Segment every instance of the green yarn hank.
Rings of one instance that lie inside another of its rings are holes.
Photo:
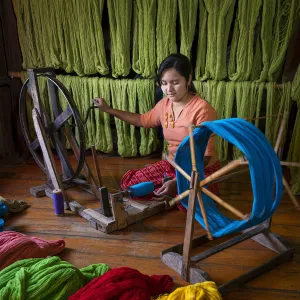
[[[49,258],[32,258],[18,261],[4,269],[0,273],[0,299],[14,300],[18,299],[23,300],[33,300],[37,299],[46,300],[55,300],[66,299],[77,291],[94,278],[100,276],[109,271],[109,267],[105,264],[92,265],[83,269],[79,269],[67,262],[62,260],[58,257],[54,256]]]
[[[145,78],[152,78],[155,76],[156,62],[156,38],[155,33],[157,2],[156,0],[134,0],[134,29],[133,44],[132,63],[132,67],[135,72],[142,75]]]
[[[112,105],[114,109],[122,110],[132,112],[136,112],[136,99],[137,97],[136,84],[135,80],[127,80],[110,80],[110,85],[112,101]],[[136,156],[137,152],[137,143],[135,133],[135,127],[115,118],[116,127],[117,131],[117,135],[118,141],[117,140],[118,152],[121,157],[129,157]]]
[[[107,65],[101,21],[104,4],[104,0],[77,1],[73,1],[45,0],[41,1],[21,0],[14,0],[13,3],[17,21],[19,38],[23,59],[23,68],[52,67],[58,69],[60,68],[69,73],[74,71],[80,76],[99,73],[103,75],[108,74],[109,70]],[[45,16],[49,16],[51,23],[44,21]]]
[[[243,1],[238,1],[238,10],[235,22],[234,30],[231,47],[230,54],[230,59],[228,67],[228,71],[230,80],[235,81],[242,81],[249,80],[251,74],[253,62],[254,55],[253,51],[255,26],[259,16],[260,8],[262,4],[262,0],[247,0]]]
[[[156,54],[157,60],[157,68],[163,60],[169,55],[177,52],[176,37],[176,27],[177,7],[177,3],[174,3],[174,0],[166,0],[162,1],[157,1],[157,15],[156,32],[157,56]]]
[[[234,11],[235,0],[200,0],[199,6],[200,6],[199,10],[200,18],[197,60],[195,72],[197,80],[204,80],[208,79],[221,80],[227,78],[227,73],[226,56],[229,33]]]
[[[195,33],[195,29],[197,16],[198,4],[198,0],[178,0],[178,4],[180,21],[180,36],[181,40],[180,49],[180,53],[181,53],[185,55],[189,58],[190,58],[191,50],[194,37]]]
[[[154,107],[155,103],[155,84],[154,80],[148,80],[144,79],[142,80],[138,79],[140,80],[136,80],[136,84],[138,101],[139,113],[142,114],[147,112]],[[150,128],[140,128],[141,140],[139,151],[141,156],[145,156],[151,153],[157,149],[158,141],[156,133],[156,129]]]
[[[120,1],[116,0],[111,0],[107,2],[109,18],[110,27],[111,47],[111,55],[112,73],[113,77],[117,78],[119,76],[126,76],[129,74],[131,66],[130,61],[130,39],[131,27],[132,5],[132,0],[124,0]]]

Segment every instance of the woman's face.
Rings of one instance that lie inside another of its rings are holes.
[[[188,86],[190,83],[182,76],[173,68],[171,68],[166,70],[162,73],[161,82],[161,87],[162,91],[166,94],[169,99],[174,102],[180,102],[183,98],[188,92]]]

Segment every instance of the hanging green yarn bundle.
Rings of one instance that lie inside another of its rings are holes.
[[[242,118],[250,119],[253,118],[256,111],[258,97],[257,99],[257,90],[258,92],[257,86],[258,85],[253,82],[236,82],[235,85],[236,103],[237,117]],[[242,152],[234,146],[234,157],[237,158],[241,156]]]
[[[43,0],[44,1],[32,0],[13,0],[14,9],[17,19],[19,39],[23,57],[23,68],[50,67],[61,68],[69,72],[75,72],[79,75],[83,75],[99,73],[104,75],[108,73],[101,22],[104,0],[77,1]],[[51,26],[45,20],[46,15],[51,21]]]
[[[261,121],[257,118],[260,117],[260,115],[262,103],[265,87],[265,83],[260,83],[258,87],[257,99],[256,103],[256,110],[255,117],[258,119],[256,119],[254,123],[256,127],[259,127],[259,121]]]
[[[276,81],[281,72],[281,69],[285,59],[286,53],[293,30],[297,12],[297,5],[299,5],[299,0],[277,0],[276,16],[275,21],[273,25],[274,29],[273,36],[272,53],[272,57],[269,70],[268,71],[268,81]]]
[[[247,0],[243,1],[238,1],[238,9],[234,29],[230,53],[230,59],[228,69],[229,76],[230,80],[235,81],[239,81],[248,80],[251,74],[253,61],[253,51],[255,27],[262,3],[262,0]]]
[[[206,95],[205,90],[206,82],[203,82],[195,80],[195,81],[192,82],[197,92],[201,98],[206,99]]]
[[[276,101],[277,99],[276,106],[276,110],[275,114],[279,115],[273,119],[274,121],[272,127],[273,125],[273,130],[274,132],[272,144],[275,145],[276,143],[277,138],[281,122],[283,118],[283,116],[286,111],[289,116],[292,102],[291,93],[291,83],[289,82],[285,82],[287,83],[282,83],[282,89],[277,89],[277,93],[278,95]],[[286,123],[281,141],[280,146],[284,146],[288,127]]]
[[[258,85],[254,82],[236,82],[235,85],[235,91],[236,107],[237,117],[240,118],[250,119],[254,117],[256,113],[257,109],[258,98],[259,92],[260,90]]]
[[[209,81],[205,82],[197,81],[192,81],[197,91],[200,96],[211,104],[216,110],[218,115],[218,119],[229,118],[232,116],[233,105],[235,97],[235,82],[215,81]],[[215,140],[216,152],[217,150],[219,160],[222,161],[228,159],[228,142],[216,136]],[[226,105],[224,105],[224,99],[226,99]]]
[[[145,79],[141,80],[139,78],[136,82],[137,93],[139,113],[142,114],[147,112],[154,107],[155,103],[155,84],[154,80],[147,80]],[[141,142],[139,151],[142,156],[148,155],[156,150],[158,142],[156,133],[156,129],[150,128],[140,128]]]
[[[55,38],[59,41],[57,51],[60,51],[61,63],[60,67],[68,73],[74,72],[74,68],[77,63],[75,60],[77,49],[75,49],[75,42],[73,41],[72,30],[72,25],[68,17],[65,15],[69,12],[73,10],[72,5],[69,1],[65,1],[53,0],[53,10],[55,11],[54,18],[54,22],[56,30],[54,38]],[[66,17],[62,18],[61,16],[66,16]]]
[[[207,25],[208,13],[205,6],[204,1],[205,0],[199,0],[199,26],[197,54],[197,58],[195,68],[195,79],[198,80],[204,80],[208,79],[208,77],[206,73],[205,75],[206,67],[206,60],[208,54],[209,56],[209,53],[207,53],[207,42],[208,44],[207,35]]]
[[[195,71],[197,80],[203,80],[210,79],[221,80],[227,77],[226,55],[228,38],[234,10],[235,0],[201,0],[199,14],[200,12],[199,28],[198,51],[196,67]],[[204,23],[207,19],[207,24]],[[206,52],[206,58],[204,56]],[[206,47],[206,49],[202,49]]]
[[[231,118],[232,114],[233,105],[235,97],[235,84],[232,82],[228,82],[220,81],[216,87],[214,106],[216,109],[218,115],[218,119]],[[218,154],[219,161],[224,161],[228,159],[228,142],[218,136],[215,139],[216,150]],[[224,105],[224,99],[226,99],[226,105]]]
[[[166,0],[162,1],[157,1],[157,15],[156,34],[157,52],[156,50],[157,56],[157,66],[159,66],[162,61],[169,55],[177,52],[176,37],[176,29],[177,7],[177,3],[174,3],[174,0]]]
[[[206,97],[205,99],[217,110],[216,106],[215,108],[216,96],[216,89],[218,85],[218,82],[213,80],[211,80],[206,82],[206,90],[205,95],[206,93]]]
[[[290,146],[287,160],[295,162],[299,162],[300,160],[300,129],[299,131],[300,125],[300,66],[299,64],[297,71],[297,72],[292,83],[292,87],[291,94],[293,101],[297,101],[297,105],[298,109],[296,119],[294,126],[292,137],[290,144]],[[292,177],[292,190],[294,194],[300,194],[300,169],[298,168],[290,168],[290,170]]]
[[[223,81],[219,81],[218,83],[217,81],[217,86],[215,88],[214,98],[215,97],[214,101],[214,106],[216,110],[218,115],[218,119],[220,119],[224,118],[224,110],[225,106],[223,102],[224,100],[224,95],[226,92],[226,83]],[[214,136],[214,141],[217,153],[220,160],[220,161],[224,160],[223,154],[224,156],[223,143],[223,139],[218,136],[216,136],[215,138]]]
[[[262,61],[263,67],[260,76],[260,81],[266,81],[268,78],[268,72],[270,67],[272,54],[273,38],[273,24],[275,16],[276,6],[276,1],[272,0],[264,0],[263,3],[261,27],[260,34],[260,38],[262,45]]]
[[[120,1],[116,0],[111,0],[107,2],[109,17],[110,28],[111,46],[111,57],[112,73],[113,77],[123,76],[127,76],[129,74],[131,66],[130,61],[130,39],[131,27],[132,5],[132,0],[124,0]]]
[[[113,150],[113,145],[111,129],[110,124],[110,115],[106,113],[102,112],[98,109],[94,109],[92,115],[92,122],[95,122],[96,130],[94,137],[94,144],[96,149],[108,153]],[[96,97],[101,97],[105,99],[108,105],[112,105],[111,104],[110,79],[104,78],[96,79],[93,82],[92,91],[93,91],[91,100]]]
[[[92,78],[72,76],[58,76],[58,78],[62,83],[68,87],[79,112],[82,120],[85,118],[89,107],[93,105],[91,100],[96,97],[105,97],[106,101],[110,104],[110,92],[109,79],[100,79],[96,77]],[[91,110],[85,126],[85,136],[87,149],[94,145],[96,149],[105,152],[112,152],[112,140],[111,136],[109,116],[101,112],[97,109]],[[65,109],[67,104],[65,100],[61,99],[62,108]]]
[[[267,87],[267,97],[266,101],[267,105],[266,114],[267,116],[278,115],[278,117],[270,117],[266,118],[265,134],[269,141],[274,145],[277,137],[282,116],[285,111],[289,112],[291,105],[291,88],[290,83],[286,83],[282,84],[282,90],[275,88],[274,83],[267,83],[269,84],[250,82],[239,82],[209,81],[205,82],[195,81],[193,83],[200,96],[209,102],[216,110],[218,114],[218,119],[228,118],[232,117],[233,107],[234,101],[236,101],[236,107],[237,117],[250,119],[254,117],[261,117],[261,109],[264,92],[264,88]],[[220,160],[223,161],[228,159],[228,143],[218,137],[215,140],[216,148]],[[237,149],[234,149],[234,157],[237,158],[241,156],[241,152]],[[251,121],[255,126],[259,127],[259,119]],[[281,144],[283,144],[285,140],[287,129],[285,129]],[[226,105],[224,105],[224,99],[226,99]]]
[[[180,21],[180,53],[184,54],[185,55],[189,58],[190,58],[191,50],[195,33],[195,29],[197,17],[198,4],[198,0],[178,0],[178,4]]]
[[[104,0],[90,0],[88,1],[74,1],[73,4],[74,11],[77,16],[83,15],[79,18],[74,18],[68,11],[69,23],[72,27],[73,38],[76,43],[75,48],[73,44],[71,48],[77,51],[75,58],[75,63],[78,62],[79,70],[74,69],[78,75],[85,75],[99,73],[104,75],[108,73],[108,68],[106,63],[106,59],[103,34],[101,25]],[[87,32],[91,32],[93,34],[87,34]]]
[[[17,21],[19,41],[22,53],[23,58],[23,62],[22,66],[25,70],[28,67],[36,67],[38,63],[37,59],[38,57],[38,51],[37,47],[33,38],[34,32],[32,17],[30,13],[31,9],[29,0],[13,0],[14,9]]]
[[[226,91],[225,98],[224,97],[223,95],[220,95],[219,108],[223,103],[223,109],[224,107],[223,114],[224,118],[231,118],[232,116],[233,107],[235,99],[235,82],[226,82]],[[219,157],[221,161],[229,159],[228,158],[228,142],[223,139],[222,142],[222,148],[219,149],[220,153],[218,153]],[[224,105],[224,99],[227,99],[226,100],[226,105]]]
[[[293,80],[292,85],[291,96],[294,101],[297,101],[298,105],[300,104],[300,63],[298,67],[298,68]]]
[[[105,264],[94,264],[84,268],[80,269],[65,261],[61,261],[59,257],[54,256],[49,258],[33,258],[17,261],[0,272],[0,299],[13,300],[29,300],[44,299],[55,300],[66,299],[77,291],[94,278],[98,277],[109,271],[109,267]]]
[[[141,75],[146,78],[150,78],[155,76],[156,58],[156,38],[155,33],[156,17],[156,13],[157,5],[156,0],[134,0],[134,31],[133,44],[132,63],[132,67],[135,72]]]
[[[266,114],[267,116],[271,116],[276,114],[276,105],[278,101],[276,98],[276,96],[275,83],[271,82],[270,83],[266,83],[267,94],[266,105]],[[268,140],[271,143],[271,145],[275,135],[273,126],[274,122],[274,118],[270,117],[269,117],[267,118],[266,119],[265,131],[265,135]]]
[[[136,103],[137,97],[136,80],[127,80],[110,80],[110,85],[112,101],[112,105],[114,109],[123,110],[131,112],[136,112]],[[135,132],[135,127],[115,118],[117,133],[118,143],[117,141],[118,148],[118,152],[121,157],[129,157],[136,156],[137,152],[137,146]]]

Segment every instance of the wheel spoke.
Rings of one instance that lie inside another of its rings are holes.
[[[65,111],[64,111],[54,120],[53,125],[53,130],[56,131],[60,129],[63,125],[64,123],[68,121],[68,119],[72,117],[73,116],[73,112],[69,105]]]
[[[63,169],[66,174],[64,174],[68,177],[70,177],[74,175],[74,172],[72,167],[68,159],[68,155],[63,145],[58,137],[57,133],[53,133],[53,138],[55,143],[55,147],[58,155],[60,159],[62,166]]]
[[[40,144],[38,138],[36,138],[32,143],[31,141],[30,148],[34,151],[36,151],[40,146]]]

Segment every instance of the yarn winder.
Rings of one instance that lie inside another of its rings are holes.
[[[221,121],[206,122],[199,126],[190,127],[190,135],[180,144],[175,157],[175,162],[170,161],[176,169],[176,173],[179,195],[168,203],[170,206],[179,201],[187,208],[187,216],[184,239],[184,243],[166,249],[161,252],[161,258],[164,263],[181,275],[183,279],[193,284],[212,280],[208,273],[201,269],[197,264],[207,258],[246,240],[251,239],[276,253],[270,260],[223,284],[218,287],[220,294],[226,295],[242,284],[272,269],[291,258],[293,254],[293,249],[286,245],[278,235],[270,231],[272,215],[280,203],[284,182],[280,162],[275,152],[262,133],[251,124],[241,119],[226,119]],[[249,165],[254,198],[251,215],[244,214],[225,202],[219,197],[208,191],[205,186],[221,176],[246,163]],[[243,151],[248,161],[243,158],[233,161],[204,180],[202,171],[203,165],[202,158],[209,137],[213,131]],[[220,244],[193,256],[191,254],[192,249],[208,243],[213,237],[218,238],[228,234],[242,232],[242,233]],[[193,238],[194,218],[205,228],[206,234]],[[223,206],[241,220],[234,220],[227,217],[219,211],[214,202]],[[296,207],[300,207],[298,203],[294,203]],[[278,139],[282,138],[279,133]],[[274,179],[276,186],[274,190]]]
[[[34,159],[47,176],[47,182],[40,186],[31,188],[30,193],[36,197],[48,196],[53,199],[53,190],[61,190],[63,194],[65,209],[70,209],[89,221],[90,226],[96,229],[107,233],[124,228],[131,224],[165,210],[164,203],[157,201],[135,201],[129,198],[129,191],[120,192],[113,194],[109,193],[106,187],[102,185],[101,177],[95,149],[92,150],[97,176],[94,176],[86,160],[85,129],[76,105],[71,95],[61,82],[56,79],[54,69],[44,68],[40,69],[27,69],[28,77],[21,90],[19,107],[21,126],[26,143]],[[75,201],[68,199],[65,190],[75,185],[94,195],[99,201],[99,208],[95,209],[88,208]],[[43,77],[47,79],[49,95],[50,113],[46,109],[45,105],[41,99],[39,89],[38,77]],[[31,95],[33,103],[32,117],[36,136],[32,137],[27,116],[27,102],[26,98],[27,92]],[[67,142],[73,151],[77,160],[77,167],[73,168],[68,157]],[[61,175],[56,166],[51,146],[55,149],[61,163]],[[59,96],[59,91],[67,103],[66,107],[63,111]],[[53,115],[51,118],[51,110]]]

